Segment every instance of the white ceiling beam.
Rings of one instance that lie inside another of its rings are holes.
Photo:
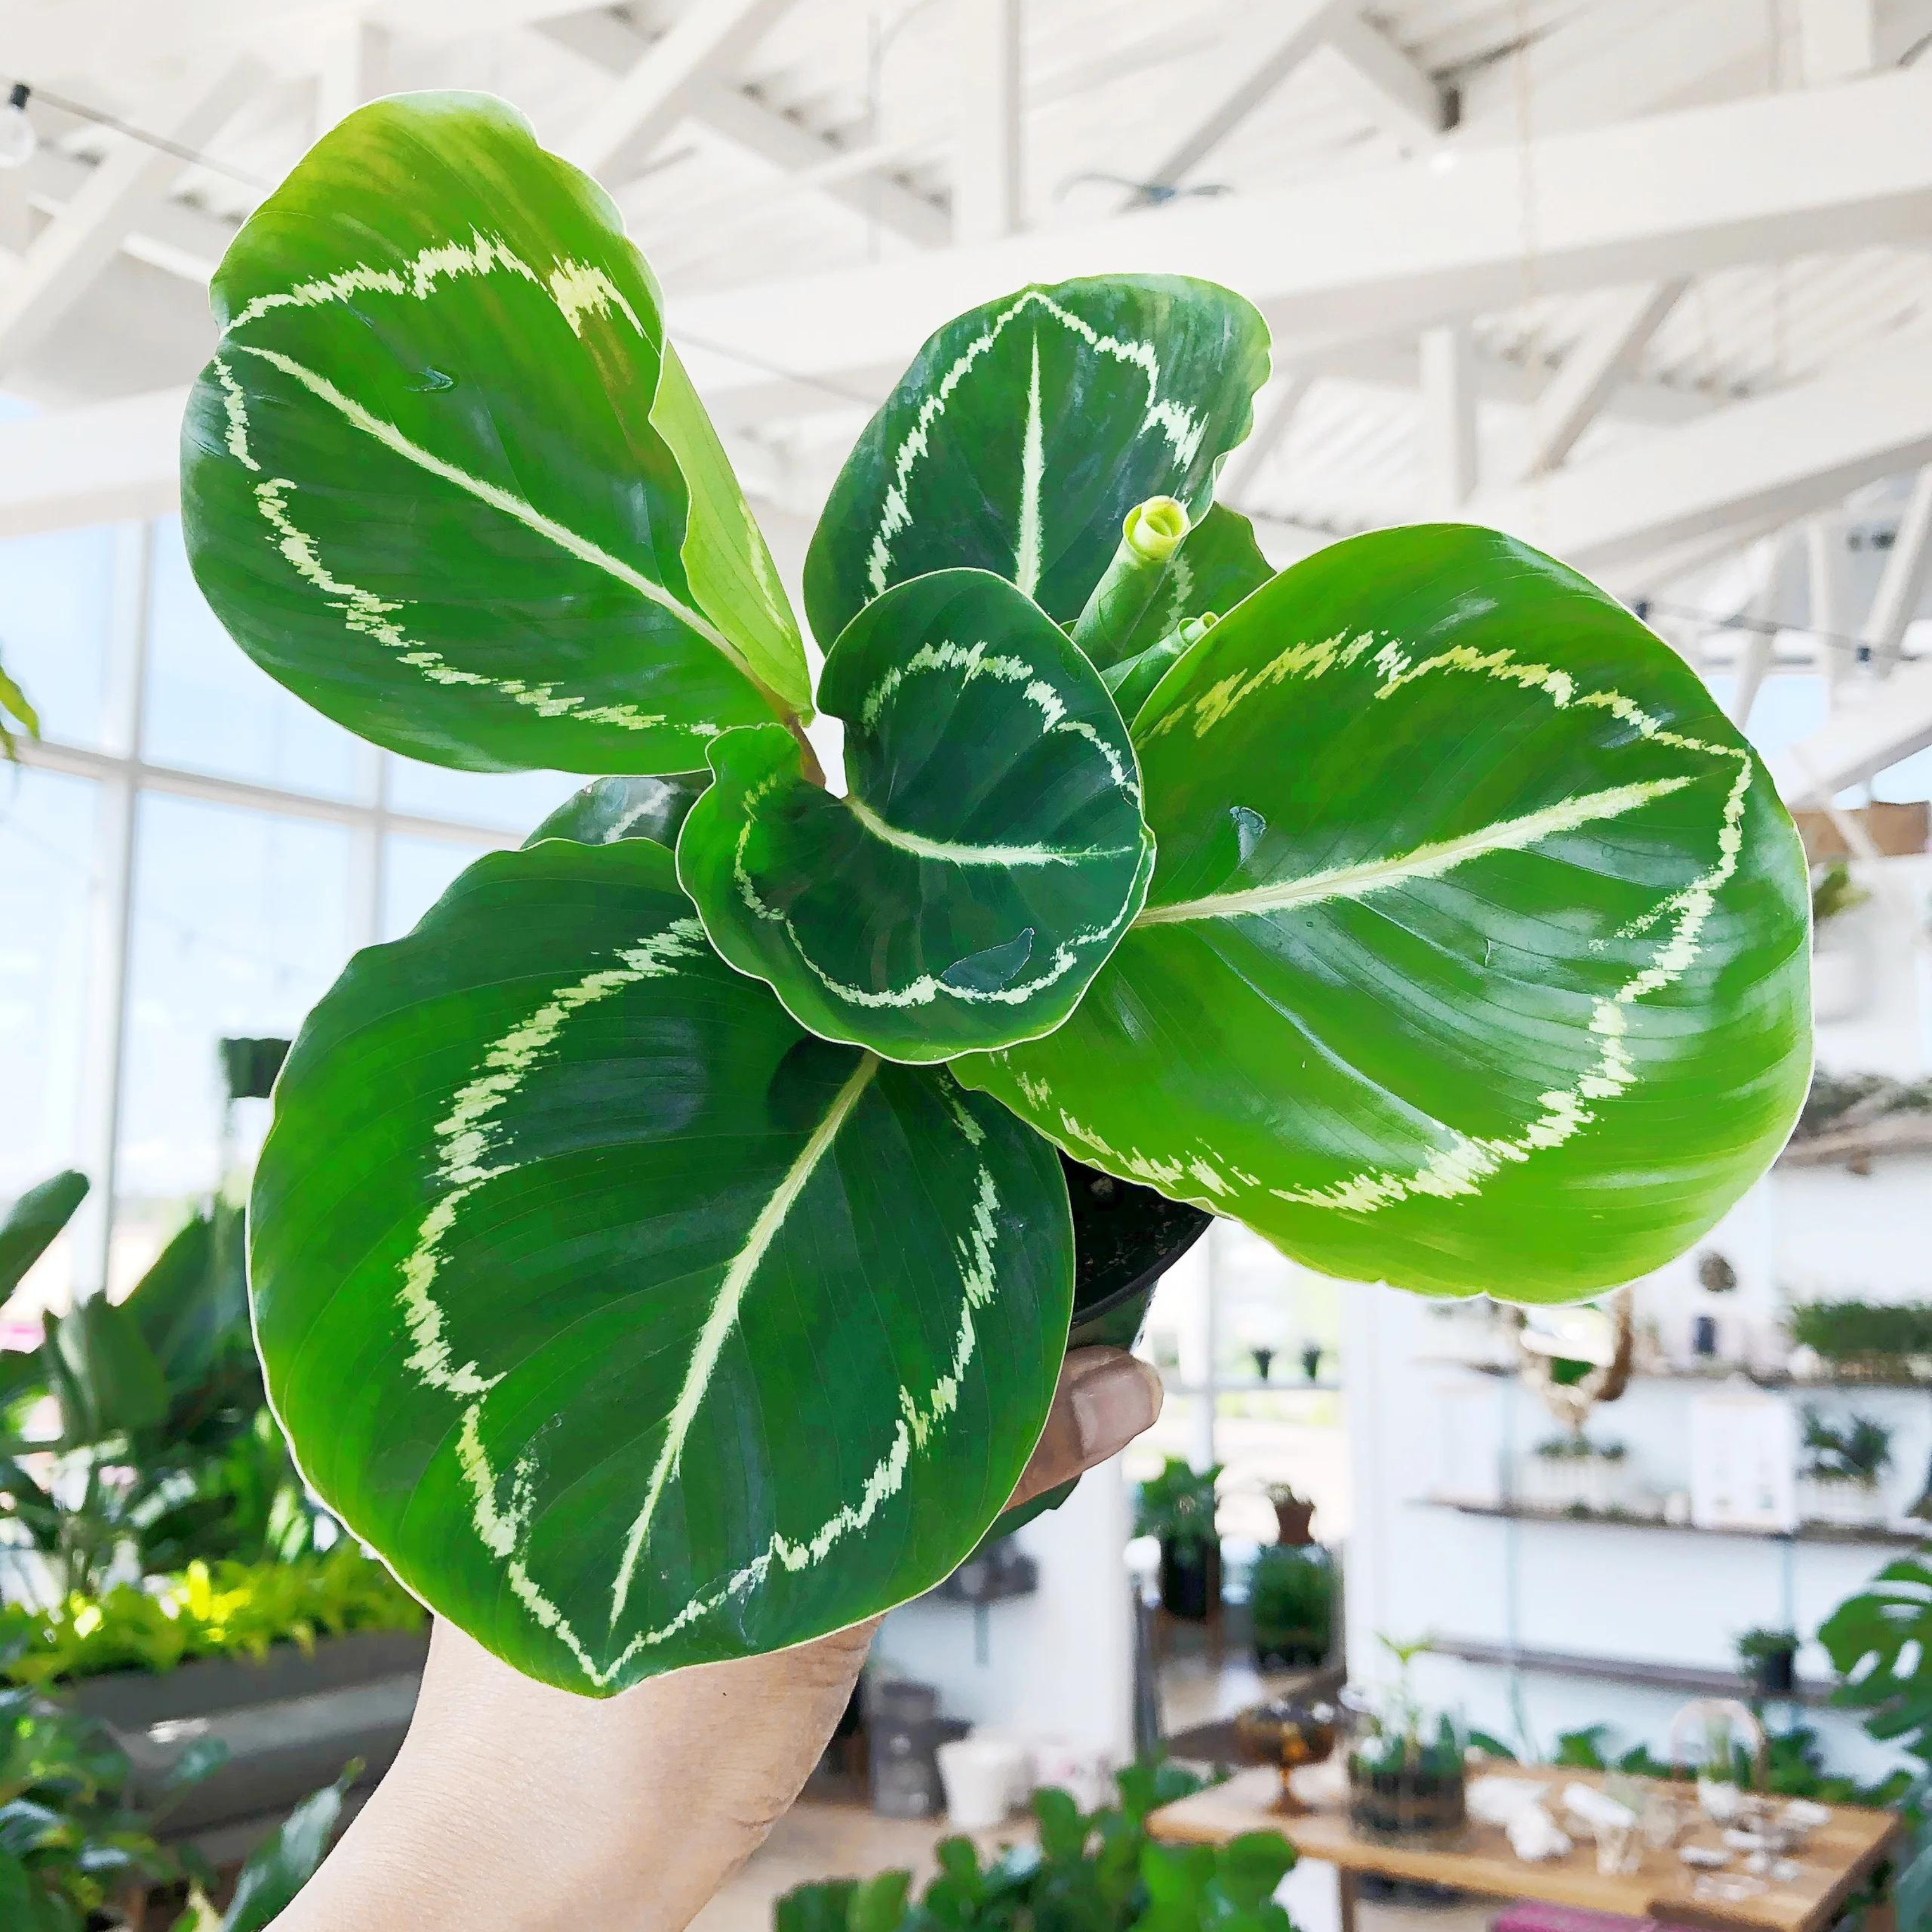
[[[162,200],[140,213],[135,228],[122,241],[122,252],[192,282],[206,284],[237,231],[236,224],[179,202]],[[17,173],[33,206],[51,218],[58,218],[98,170],[98,164],[52,147],[41,146]]]
[[[1262,405],[1257,421],[1248,438],[1232,454],[1216,486],[1218,500],[1238,504],[1285,438],[1311,386],[1312,379],[1300,371],[1288,370],[1276,376],[1256,400]]]
[[[1456,321],[1425,331],[1420,340],[1423,448],[1422,514],[1432,519],[1454,517],[1474,490],[1478,475],[1478,451],[1476,412],[1476,385],[1469,330],[1466,323]]]
[[[1231,22],[1224,35],[1225,70],[1235,76],[1232,86],[1220,92],[1154,166],[1144,172],[1146,182],[1155,186],[1178,188],[1236,130],[1322,43],[1344,6],[1344,0],[1280,0],[1274,8],[1256,8],[1245,18]],[[1145,195],[1137,189],[1123,206],[1133,207],[1144,205]]]
[[[904,360],[944,319],[1025,282],[1087,274],[1140,272],[1193,274],[1242,289],[1269,315],[1284,360],[1328,340],[1402,332],[1520,300],[1525,202],[1538,242],[1537,284],[1542,294],[1694,273],[1747,261],[1922,238],[1932,222],[1932,73],[1912,70],[1825,89],[1728,104],[1528,144],[1472,151],[1446,172],[1416,162],[1262,193],[1201,200],[944,251],[909,276],[901,265],[872,266],[749,284],[681,304],[681,320],[694,335],[760,358],[782,347],[787,368],[809,375]]]
[[[1532,410],[1530,442],[1519,473],[1526,478],[1559,466],[1635,367],[1646,346],[1688,286],[1686,278],[1676,278],[1619,292],[1597,326],[1574,345]]]
[[[1917,613],[1932,568],[1932,464],[1920,471],[1902,515],[1861,636],[1875,666],[1883,674],[1897,662],[1906,628]]]
[[[1808,520],[1804,530],[1808,624],[1814,634],[1816,664],[1834,692],[1849,668],[1849,652],[1843,642],[1845,535],[1842,518],[1836,514],[1822,514]]]
[[[844,151],[837,144],[728,81],[713,80],[699,82],[689,99],[688,118],[718,139],[761,165],[789,176],[838,160]],[[814,192],[923,248],[940,247],[950,238],[951,223],[948,210],[881,168],[866,175],[819,184]],[[621,72],[632,66],[652,42],[616,14],[602,10],[541,22],[544,38],[603,73]]]
[[[390,31],[368,19],[353,19],[337,26],[329,34],[317,62],[315,130],[317,139],[353,110],[386,92],[392,52]]]
[[[34,239],[0,295],[0,372],[14,368],[50,334],[116,254],[142,211],[162,196],[184,166],[178,156],[124,136],[123,144],[94,168],[60,214]],[[181,147],[204,148],[220,130],[259,81],[260,71],[251,60],[236,58],[205,74],[152,118],[153,129]]]
[[[1728,716],[1740,731],[1744,730],[1772,663],[1777,634],[1770,622],[1775,593],[1775,557],[1768,554],[1763,559],[1764,576],[1738,615],[1742,621],[1732,626],[1741,632],[1742,640],[1734,674],[1736,679]]]
[[[1867,782],[1893,764],[1932,745],[1932,663],[1907,664],[1884,682],[1846,686],[1823,727],[1768,760],[1782,798],[1794,809],[1821,806],[1848,787]]]
[[[1024,218],[1024,106],[1022,0],[950,0],[955,13],[956,86],[962,109],[953,140],[952,206],[955,238],[962,244],[982,242],[1019,232]]]
[[[1812,86],[1827,85],[1870,72],[1880,64],[1878,0],[1798,0],[1798,10],[1802,66],[1805,82]]]
[[[644,51],[563,143],[564,152],[586,171],[601,176],[614,172],[628,154],[646,154],[684,118],[694,95],[706,80],[730,79],[736,64],[796,0],[686,0],[686,7],[669,31]]]
[[[1349,9],[1334,16],[1318,55],[1322,64],[1336,73],[1346,89],[1357,97],[1372,119],[1398,139],[1412,145],[1431,144],[1448,123],[1447,104],[1443,93],[1431,75],[1382,31]]]
[[[1658,548],[1757,518],[1796,520],[1864,484],[1932,459],[1932,390],[1924,383],[1925,346],[1914,344],[1863,355],[1845,368],[1748,400],[1526,484],[1479,494],[1468,507],[1472,518],[1520,533],[1586,571],[1594,571]]]

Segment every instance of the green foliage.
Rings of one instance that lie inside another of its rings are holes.
[[[420,1604],[353,1543],[343,1543],[328,1552],[252,1564],[195,1562],[178,1576],[152,1578],[145,1586],[119,1586],[98,1597],[71,1594],[46,1610],[15,1604],[0,1606],[0,1671],[16,1684],[39,1686],[76,1681],[120,1670],[166,1672],[189,1660],[224,1656],[262,1658],[274,1645],[289,1642],[310,1651],[318,1639],[369,1630],[410,1630],[422,1628],[427,1616]]]
[[[1160,1472],[1139,1484],[1136,1504],[1135,1534],[1154,1536],[1167,1545],[1181,1549],[1203,1547],[1214,1540],[1216,1535],[1216,1485],[1223,1468],[1219,1463],[1198,1472],[1183,1458],[1168,1457]]]
[[[1256,1557],[1250,1583],[1250,1606],[1256,1649],[1262,1653],[1294,1654],[1300,1660],[1314,1662],[1325,1658],[1332,1646],[1336,1578],[1333,1560],[1328,1551],[1317,1544],[1304,1547],[1265,1546]]]
[[[1870,896],[1868,890],[1853,880],[1848,861],[1840,858],[1814,867],[1811,872],[1811,902],[1814,928],[1867,902]]]
[[[1810,1798],[1827,1803],[1886,1808],[1898,1805],[1908,1797],[1912,1780],[1902,1772],[1869,1784],[1830,1774],[1825,1769],[1823,1749],[1816,1730],[1802,1725],[1767,1733],[1767,1769],[1761,1787],[1768,1796]],[[1658,1757],[1642,1744],[1619,1749],[1612,1726],[1600,1724],[1558,1736],[1551,1762],[1567,1768],[1682,1780],[1694,1778],[1705,1767],[1681,1765]],[[1751,1754],[1742,1743],[1730,1742],[1720,1776],[1746,1790],[1760,1789],[1760,1783]],[[1485,1748],[1492,1748],[1495,1740],[1484,1740]]]
[[[1378,1640],[1396,1665],[1397,1674],[1394,1684],[1379,1695],[1357,1732],[1348,1756],[1352,1772],[1365,1776],[1383,1776],[1402,1773],[1420,1778],[1450,1778],[1460,1774],[1464,1743],[1458,1726],[1446,1712],[1432,1717],[1414,1694],[1412,1679],[1413,1662],[1430,1648],[1426,1637],[1401,1642],[1384,1634]]]
[[[943,1576],[989,1527],[1039,1431],[1070,1330],[1066,1188],[1044,1143],[1198,1209],[1236,1216],[1308,1266],[1426,1292],[1564,1301],[1646,1273],[1697,1240],[1762,1170],[1790,1126],[1809,1063],[1806,875],[1792,824],[1756,758],[1680,658],[1588,581],[1508,537],[1456,524],[1372,532],[1276,573],[1213,489],[1270,369],[1266,327],[1238,294],[1180,277],[1104,277],[1001,294],[939,328],[859,436],[814,535],[804,573],[820,689],[743,495],[664,331],[658,289],[608,199],[496,100],[440,93],[377,101],[331,130],[244,224],[212,284],[219,345],[191,395],[183,440],[183,525],[197,583],[244,650],[302,698],[377,744],[460,769],[571,769],[600,777],[529,850],[480,860],[410,938],[361,953],[308,1023],[283,1071],[251,1216],[257,1324],[272,1391],[317,1492],[442,1611],[524,1670],[594,1694],[692,1661],[776,1648],[886,1608]],[[815,702],[844,720],[848,795],[831,797],[801,739]],[[624,780],[715,773],[693,806]]]
[[[171,1932],[263,1932],[293,1900],[326,1856],[338,1823],[344,1798],[362,1766],[352,1762],[336,1783],[302,1800],[275,1832],[249,1856],[238,1876],[228,1910],[218,1914],[198,1892],[187,1912],[176,1922]]]
[[[1005,1849],[984,1862],[970,1840],[950,1838],[938,1846],[938,1874],[915,1900],[908,1872],[892,1870],[862,1881],[842,1878],[799,1887],[776,1902],[773,1932],[1293,1932],[1271,1894],[1295,1861],[1292,1849],[1276,1833],[1245,1834],[1219,1847],[1174,1847],[1154,1843],[1144,1830],[1148,1812],[1200,1789],[1205,1780],[1175,1765],[1159,1760],[1122,1771],[1117,1804],[1088,1814],[1064,1790],[1041,1789],[1032,1800],[1038,1842]]]
[[[82,1932],[108,1903],[128,1886],[175,1879],[182,1868],[152,1837],[152,1822],[130,1806],[131,1767],[100,1727],[50,1706],[25,1690],[0,1691],[0,1923],[10,1932]],[[206,1774],[218,1760],[203,1753],[186,1767],[187,1777]]]
[[[1600,1461],[1619,1463],[1627,1458],[1627,1446],[1621,1442],[1596,1441],[1579,1431],[1544,1438],[1537,1444],[1534,1453],[1540,1460],[1558,1462],[1570,1461],[1582,1462]]]
[[[21,730],[37,739],[40,735],[38,715],[18,683],[0,665],[0,760],[14,761],[16,758],[16,736]]]
[[[1804,1474],[1814,1480],[1830,1482],[1851,1482],[1868,1489],[1874,1486],[1892,1462],[1892,1431],[1873,1418],[1854,1414],[1841,1424],[1831,1423],[1808,1406],[1803,1412],[1802,1448],[1805,1454]]]
[[[1789,1328],[1794,1345],[1811,1347],[1828,1361],[1900,1361],[1910,1356],[1932,1355],[1932,1304],[1876,1304],[1855,1300],[1803,1304],[1790,1311]]]
[[[89,1184],[85,1175],[71,1170],[59,1173],[20,1196],[0,1222],[0,1303],[3,1303],[40,1256],[64,1228],[87,1194]]]

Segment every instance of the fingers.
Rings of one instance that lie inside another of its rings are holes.
[[[1044,1432],[1008,1505],[1011,1508],[1026,1502],[1113,1456],[1153,1424],[1160,1412],[1164,1392],[1159,1376],[1151,1367],[1118,1348],[1093,1348],[1076,1351],[1067,1356]]]

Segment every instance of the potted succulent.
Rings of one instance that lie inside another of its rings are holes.
[[[241,646],[291,691],[372,742],[454,768],[572,770],[592,782],[526,848],[479,860],[406,938],[360,953],[306,1023],[280,1076],[250,1214],[254,1310],[272,1394],[313,1487],[417,1594],[520,1670],[592,1696],[690,1663],[781,1648],[880,1611],[934,1585],[982,1539],[1041,1429],[1068,1341],[1076,1243],[1060,1151],[1197,1213],[1230,1215],[1317,1270],[1438,1294],[1570,1300],[1648,1272],[1699,1240],[1767,1166],[1800,1106],[1808,1058],[1805,874],[1795,832],[1761,764],[1688,667],[1613,598],[1511,537],[1454,524],[1364,535],[1276,573],[1214,484],[1270,372],[1265,324],[1238,294],[1199,280],[1130,274],[1022,288],[940,326],[862,434],[827,499],[804,567],[804,614],[826,656],[814,687],[797,619],[613,203],[496,100],[428,94],[373,103],[329,132],[245,224],[211,284],[219,337],[183,428],[183,527],[197,584]],[[843,722],[842,790],[827,788],[811,727]]]
[[[1312,1544],[1301,1546],[1281,1545],[1263,1548],[1257,1555],[1250,1579],[1249,1597],[1256,1663],[1260,1670],[1308,1667],[1325,1661],[1333,1646],[1336,1588],[1334,1561],[1328,1550]]]
[[[1537,1445],[1526,1466],[1528,1498],[1535,1508],[1593,1515],[1612,1513],[1619,1505],[1618,1479],[1628,1456],[1624,1444],[1594,1441],[1580,1431],[1549,1437]]]
[[[1892,1431],[1872,1418],[1854,1414],[1837,1424],[1808,1406],[1803,1413],[1801,1511],[1808,1522],[1862,1528],[1883,1519],[1881,1479],[1892,1463]]]
[[[1789,1696],[1796,1689],[1796,1662],[1799,1640],[1792,1630],[1754,1628],[1740,1635],[1736,1645],[1741,1670],[1761,1698]]]
[[[1168,1457],[1160,1472],[1141,1484],[1136,1496],[1136,1534],[1157,1538],[1160,1545],[1160,1580],[1162,1606],[1172,1616],[1192,1622],[1207,1618],[1220,1600],[1221,1548],[1216,1521],[1216,1485],[1222,1468],[1218,1464],[1198,1472],[1184,1459]]]

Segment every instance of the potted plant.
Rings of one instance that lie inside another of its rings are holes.
[[[1220,1601],[1221,1550],[1216,1522],[1216,1485],[1222,1469],[1219,1464],[1197,1472],[1184,1459],[1168,1457],[1160,1472],[1140,1484],[1136,1500],[1136,1534],[1156,1538],[1160,1544],[1160,1579],[1162,1606],[1176,1618],[1193,1621],[1205,1619]]]
[[[1325,1661],[1333,1646],[1336,1576],[1332,1557],[1324,1548],[1312,1544],[1301,1546],[1279,1545],[1259,1551],[1250,1578],[1249,1597],[1256,1663],[1260,1670],[1304,1668]]]
[[[1304,1344],[1300,1352],[1300,1358],[1305,1379],[1312,1384],[1318,1380],[1324,1351],[1321,1345],[1312,1342]]]
[[[361,953],[307,1022],[281,1072],[250,1213],[252,1294],[271,1392],[314,1489],[418,1594],[526,1672],[596,1696],[689,1663],[790,1646],[928,1589],[980,1540],[1041,1429],[1068,1342],[1075,1243],[1060,1150],[1198,1212],[1229,1214],[1317,1270],[1437,1294],[1573,1299],[1646,1273],[1697,1241],[1766,1166],[1801,1103],[1808,1053],[1802,858],[1768,775],[1689,668],[1614,599],[1508,536],[1453,524],[1352,538],[1278,574],[1213,488],[1270,370],[1265,325],[1237,294],[1180,277],[1093,278],[1003,294],[939,328],[860,436],[825,506],[804,568],[805,614],[826,655],[814,688],[798,622],[612,202],[497,100],[438,94],[376,101],[330,131],[246,223],[211,284],[220,337],[184,425],[182,521],[195,578],[220,621],[271,676],[373,742],[459,769],[571,769],[593,782],[524,849],[483,856],[406,938]],[[844,722],[842,796],[826,788],[808,729],[819,711]],[[1574,1240],[1613,1180],[1618,1214]]]
[[[1301,1496],[1292,1484],[1276,1483],[1266,1485],[1266,1492],[1276,1516],[1278,1544],[1284,1546],[1304,1546],[1312,1542],[1312,1522],[1316,1506],[1312,1501]]]
[[[1528,1498],[1535,1508],[1594,1515],[1612,1513],[1622,1503],[1618,1484],[1628,1456],[1624,1444],[1617,1442],[1598,1442],[1580,1431],[1548,1437],[1537,1445],[1526,1468]]]
[[[1790,1309],[1786,1319],[1794,1348],[1813,1349],[1844,1378],[1885,1382],[1923,1381],[1932,1370],[1932,1304],[1886,1304],[1847,1299],[1800,1304]]]
[[[1381,1700],[1360,1710],[1348,1757],[1350,1820],[1355,1829],[1382,1837],[1453,1837],[1466,1823],[1465,1742],[1457,1724],[1445,1713],[1432,1717],[1415,1697],[1410,1683],[1413,1660],[1428,1648],[1426,1640],[1400,1646],[1384,1637],[1382,1641],[1398,1663],[1397,1680]]]
[[[1881,1478],[1892,1464],[1892,1431],[1873,1418],[1853,1414],[1839,1424],[1831,1421],[1810,1406],[1803,1413],[1801,1509],[1806,1521],[1862,1528],[1883,1519]]]
[[[1754,1628],[1740,1635],[1736,1645],[1741,1670],[1761,1698],[1790,1696],[1796,1689],[1796,1662],[1799,1640],[1792,1630]]]

